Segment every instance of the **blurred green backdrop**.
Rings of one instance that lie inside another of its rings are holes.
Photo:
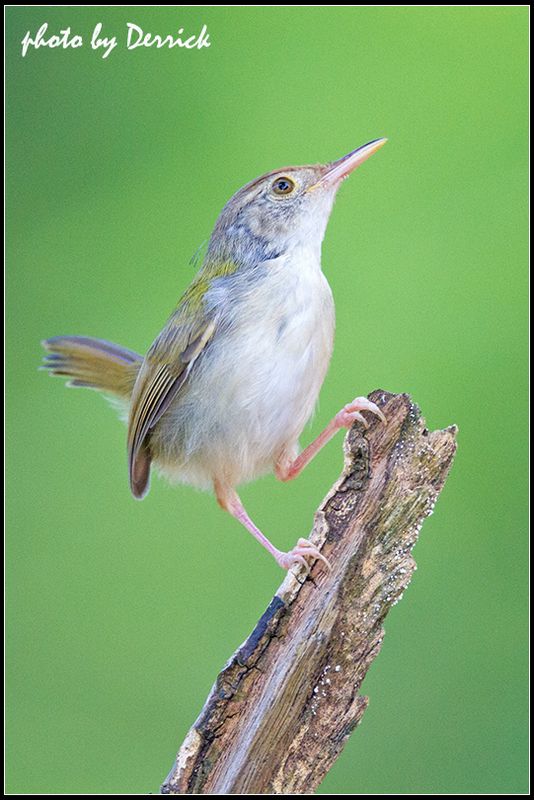
[[[283,164],[331,160],[374,137],[389,136],[389,144],[343,186],[327,233],[322,260],[337,302],[337,346],[308,441],[345,401],[378,387],[412,393],[432,427],[459,424],[459,452],[447,486],[415,552],[419,569],[405,598],[387,619],[385,644],[363,687],[371,706],[320,791],[352,793],[510,793],[527,791],[526,603],[527,95],[527,8],[521,7],[439,8],[10,7],[7,11],[8,387],[8,792],[156,792],[220,667],[250,631],[283,577],[271,558],[207,495],[155,481],[145,503],[133,502],[127,486],[124,428],[104,401],[93,392],[69,391],[37,370],[41,338],[63,333],[96,335],[144,352],[194,274],[189,259],[206,238],[223,203],[239,186],[261,173]],[[341,467],[340,436],[292,486],[267,478],[241,492],[250,513],[278,545],[288,547],[309,531],[314,510]],[[122,41],[106,60],[90,49],[30,51],[23,60],[19,41],[46,21],[52,33],[68,26],[88,40],[97,21]],[[160,34],[208,26],[213,46],[200,51],[124,49],[126,21]]]

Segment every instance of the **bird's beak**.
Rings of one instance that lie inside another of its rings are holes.
[[[362,163],[379,149],[387,142],[387,138],[380,138],[367,143],[341,158],[325,166],[323,175],[318,182],[311,187],[313,189],[323,186],[323,187],[337,185]]]

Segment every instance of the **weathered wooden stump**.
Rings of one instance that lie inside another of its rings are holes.
[[[218,676],[205,705],[178,752],[177,760],[161,789],[162,793],[249,794],[304,794],[313,792],[327,773],[366,709],[367,699],[358,692],[367,670],[379,651],[384,634],[382,623],[390,608],[399,601],[416,565],[410,553],[425,519],[432,511],[454,457],[456,428],[428,432],[419,410],[407,395],[394,395],[378,390],[368,396],[383,409],[388,421],[386,425],[374,420],[367,431],[357,422],[348,433],[344,441],[345,462],[342,474],[317,511],[311,539],[333,564],[330,573],[317,561],[308,577],[302,568],[289,573],[250,636],[236,652]]]

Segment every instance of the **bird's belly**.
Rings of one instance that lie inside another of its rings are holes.
[[[176,402],[161,421],[158,439],[167,442],[165,459],[157,458],[165,474],[198,485],[209,485],[215,478],[236,485],[271,470],[282,450],[296,446],[300,434],[313,411],[331,356],[334,324],[333,305],[329,288],[324,279],[323,291],[313,293],[308,301],[273,304],[273,312],[264,316],[250,314],[250,321],[217,341],[192,375],[189,388]]]
[[[330,353],[324,332],[309,320],[282,321],[279,331],[263,331],[259,329],[254,340],[254,354],[248,358],[241,356],[233,366],[233,385],[229,386],[230,400],[236,413],[235,420],[243,429],[244,436],[258,452],[270,455],[281,448],[287,441],[296,441],[313,410],[328,364]],[[223,398],[224,413],[228,414],[228,406]]]

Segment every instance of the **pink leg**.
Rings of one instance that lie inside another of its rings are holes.
[[[234,516],[260,543],[275,559],[282,568],[288,570],[297,562],[307,567],[311,566],[306,559],[315,560],[320,558],[330,569],[330,564],[317,548],[306,539],[300,538],[294,548],[286,553],[277,549],[256,526],[246,512],[237,493],[231,488],[224,485],[218,481],[214,481],[214,486],[217,500],[220,506]]]
[[[310,445],[296,458],[292,461],[282,460],[275,466],[275,475],[279,480],[286,481],[296,478],[331,438],[342,428],[350,428],[357,419],[367,428],[368,423],[360,412],[365,410],[375,414],[385,423],[386,418],[378,406],[364,397],[358,397],[353,401],[343,407]]]

